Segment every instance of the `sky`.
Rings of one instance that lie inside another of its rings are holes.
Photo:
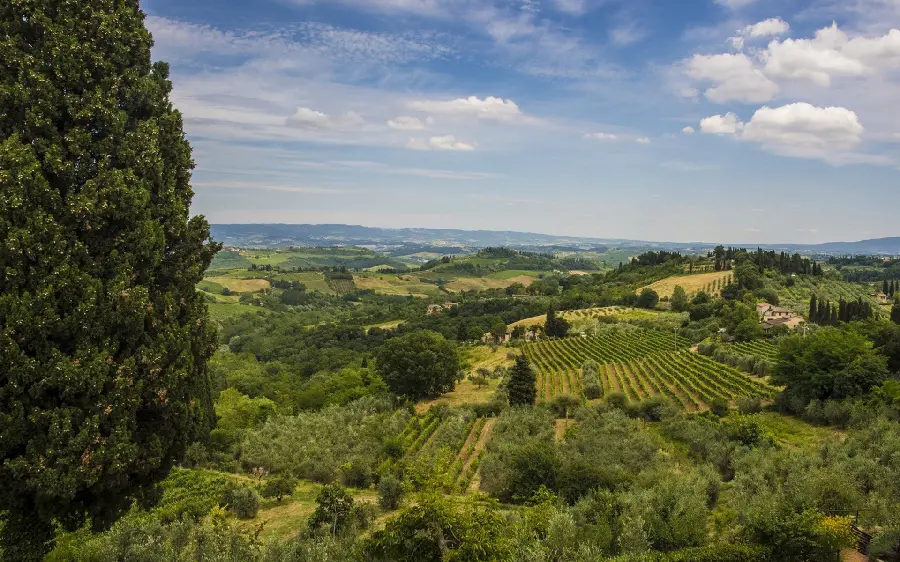
[[[170,62],[174,104],[182,113],[195,160],[193,211],[214,223],[342,223],[394,228],[413,227],[507,230],[605,238],[752,243],[848,241],[898,235],[900,169],[900,0],[240,0],[143,0],[146,22],[155,39],[153,58]]]

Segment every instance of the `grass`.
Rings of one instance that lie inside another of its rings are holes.
[[[270,314],[270,310],[264,308],[235,303],[208,303],[208,308],[210,316],[215,322],[220,323],[229,318],[242,315],[248,313]]]
[[[469,379],[466,379],[456,385],[455,390],[440,397],[433,400],[422,401],[416,405],[416,411],[421,414],[427,412],[433,405],[442,404],[453,407],[488,403],[500,384],[500,380],[489,380],[487,385],[481,388],[476,387]]]
[[[830,428],[811,425],[798,418],[781,414],[776,412],[767,411],[757,415],[760,423],[774,438],[779,445],[797,448],[815,447],[831,438],[840,435],[840,431]]]
[[[245,279],[221,276],[223,277],[212,277],[205,279],[207,281],[226,288],[233,292],[240,293],[251,292],[260,292],[271,287],[270,281],[263,279]]]
[[[507,270],[491,274],[486,277],[491,279],[506,280],[511,280],[517,277],[527,277],[532,278],[532,280],[539,278],[540,275],[548,272],[525,270]]]
[[[399,275],[366,273],[354,274],[354,283],[360,289],[373,291],[379,294],[390,295],[411,296],[419,298],[440,298],[447,295],[435,285],[423,282],[415,276],[405,274]]]
[[[491,289],[504,289],[515,283],[520,283],[526,286],[531,285],[537,278],[525,275],[519,275],[503,279],[499,279],[488,277],[459,277],[452,281],[446,284],[446,288],[451,291],[455,292],[472,291],[470,290],[481,291]]]
[[[493,351],[491,346],[481,346],[464,348],[463,355],[463,359],[470,367],[470,371],[475,371],[480,368],[487,368],[491,370],[499,366],[511,367],[514,363],[514,359],[507,358],[507,352],[514,351],[518,356],[519,352],[508,348],[498,347],[496,352]]]
[[[308,519],[316,509],[315,500],[323,485],[308,481],[300,481],[292,496],[284,498],[282,502],[272,499],[262,500],[256,519],[237,522],[238,527],[252,533],[261,527],[260,538],[264,540],[274,539],[283,540],[295,537],[307,524]],[[350,490],[356,502],[377,502],[377,494],[373,491]],[[247,484],[254,485],[257,481],[254,479]]]
[[[714,293],[720,291],[731,272],[713,272],[707,273],[678,276],[673,276],[653,283],[649,287],[658,293],[660,298],[667,297],[671,297],[676,286],[681,286],[689,296],[702,291],[709,285],[719,280],[721,285]]]
[[[396,329],[399,325],[403,323],[403,320],[396,320],[377,324],[368,325],[364,327],[367,330],[371,328],[377,327],[386,330],[391,330]]]

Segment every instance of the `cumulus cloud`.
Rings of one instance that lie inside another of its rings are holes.
[[[695,133],[695,129],[690,126],[688,126],[682,129],[682,133],[687,134],[685,135],[690,135]]]
[[[731,101],[750,103],[758,103],[772,100],[779,91],[778,86],[759,70],[748,56],[742,53],[733,54],[726,53],[714,55],[695,55],[686,62],[685,74],[696,81],[710,82],[714,85],[704,91],[704,97],[715,103],[725,103]]]
[[[476,147],[475,143],[471,143],[458,140],[452,135],[431,137],[429,140],[421,139],[410,139],[406,145],[406,149],[415,150],[460,151],[473,151]]]
[[[763,107],[758,110],[744,128],[743,138],[760,143],[766,147],[780,153],[796,156],[809,157],[819,157],[832,152],[851,150],[861,142],[864,129],[854,111],[840,107],[817,107],[807,103],[795,103],[775,108]]]
[[[401,116],[390,120],[387,123],[389,128],[396,130],[412,131],[419,130],[424,130],[429,123],[433,120],[430,117],[423,121],[419,118],[407,116]]]
[[[297,112],[286,120],[287,125],[296,128],[310,130],[318,130],[323,131],[327,130],[350,129],[356,128],[365,124],[365,120],[358,114],[354,112],[348,112],[342,115],[335,116],[305,107],[297,108]]]
[[[731,135],[739,133],[743,129],[744,125],[735,113],[728,113],[725,115],[716,115],[705,118],[700,122],[700,129],[702,133],[724,135]]]
[[[787,22],[780,18],[771,18],[752,25],[748,25],[742,29],[738,31],[737,36],[730,38],[730,41],[735,48],[739,50],[743,48],[745,41],[762,38],[779,36],[787,34],[790,30],[790,26]]]
[[[469,116],[476,116],[483,119],[504,120],[511,120],[523,116],[520,108],[514,101],[497,97],[487,97],[483,99],[473,96],[468,98],[460,98],[452,100],[422,100],[409,103],[408,107],[413,110],[438,114]]]
[[[647,137],[640,137],[634,140],[636,142],[640,144],[649,144],[651,143],[651,139]]]
[[[820,86],[829,86],[832,76],[860,76],[866,74],[869,70],[863,62],[844,53],[843,49],[849,42],[846,34],[835,26],[817,31],[814,39],[787,39],[783,41],[773,41],[762,55],[765,65],[766,74],[775,78],[808,80]]]
[[[864,129],[855,112],[842,107],[819,107],[806,103],[795,103],[773,108],[765,106],[757,110],[749,122],[744,123],[733,113],[712,116],[702,120],[700,126],[703,133],[734,135],[743,140],[757,143],[766,150],[787,156],[820,159],[836,164],[855,162],[886,163],[882,159],[852,152],[861,142]]]
[[[584,138],[589,140],[608,141],[615,141],[619,139],[618,135],[613,134],[600,132],[590,133],[584,135]]]

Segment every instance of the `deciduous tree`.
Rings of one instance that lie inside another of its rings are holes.
[[[438,333],[424,330],[389,340],[385,343],[377,357],[378,372],[391,391],[398,395],[414,399],[433,398],[453,390],[460,367],[460,360],[455,346]]]

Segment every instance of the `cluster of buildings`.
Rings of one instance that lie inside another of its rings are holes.
[[[756,310],[761,319],[763,330],[767,332],[777,326],[785,326],[790,329],[795,328],[806,321],[803,317],[786,308],[778,307],[765,302],[757,304]]]
[[[449,310],[458,307],[458,303],[450,302],[446,302],[442,304],[429,304],[427,308],[427,315],[433,315],[442,313],[445,310]]]
[[[878,305],[888,305],[894,303],[890,296],[885,294],[882,292],[878,292],[870,295]]]

